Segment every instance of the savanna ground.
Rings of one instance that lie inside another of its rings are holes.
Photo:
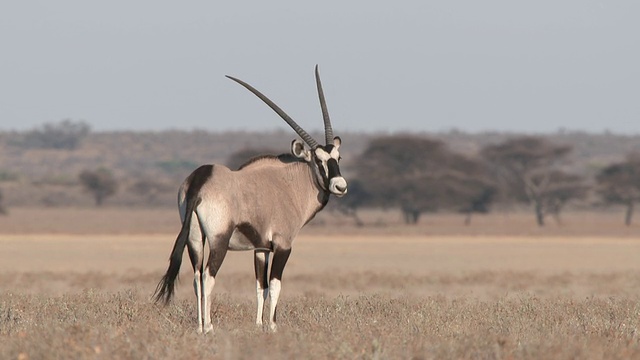
[[[472,226],[464,227],[461,215],[434,215],[425,217],[419,226],[382,225],[384,217],[395,218],[394,212],[369,215],[370,226],[360,229],[327,213],[302,232],[297,241],[285,272],[279,310],[279,331],[275,334],[254,327],[255,287],[251,252],[229,253],[217,279],[213,309],[214,334],[203,336],[195,334],[195,306],[191,286],[192,274],[185,260],[176,299],[169,307],[155,306],[149,298],[165,269],[179,223],[174,209],[16,209],[7,217],[0,217],[0,359],[84,358],[113,359],[173,358],[304,358],[527,359],[618,359],[640,358],[640,226],[622,227],[622,214],[572,213],[563,217],[563,224],[537,228],[531,214],[497,214],[473,218]]]

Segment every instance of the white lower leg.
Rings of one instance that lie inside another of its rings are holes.
[[[262,281],[258,280],[257,283],[257,307],[256,324],[258,325],[262,325],[263,321],[263,314],[264,304],[269,292],[269,288],[263,288],[262,285]]]
[[[261,326],[263,322],[263,318],[264,304],[266,299],[268,295],[268,282],[266,282],[267,271],[269,259],[269,252],[256,252],[254,256],[255,256],[256,286],[256,292],[257,301],[256,324]]]
[[[281,287],[281,282],[278,278],[274,278],[270,280],[269,285],[270,307],[270,323],[269,325],[271,330],[276,331],[277,326],[276,323],[276,311],[277,303],[279,298]]]
[[[197,301],[197,309],[198,325],[197,332],[202,334],[203,330],[202,304],[202,282],[200,270],[196,270],[194,274],[194,280],[193,284],[196,297]]]
[[[203,333],[209,333],[213,328],[211,321],[211,310],[212,294],[215,283],[215,278],[209,274],[208,269],[205,269],[203,279],[203,287],[202,291],[203,295],[203,302],[202,300],[203,308]]]

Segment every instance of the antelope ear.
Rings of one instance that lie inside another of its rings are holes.
[[[333,144],[336,149],[338,149],[341,145],[341,138],[339,136],[335,136],[337,137],[334,137],[334,142]]]
[[[291,151],[294,156],[307,162],[311,162],[311,152],[307,149],[305,148],[303,143],[297,139],[292,141],[291,147]]]

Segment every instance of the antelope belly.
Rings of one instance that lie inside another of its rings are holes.
[[[259,239],[251,239],[246,236],[241,232],[236,229],[232,234],[229,243],[228,249],[232,251],[262,250],[270,250],[270,248],[260,243]]]

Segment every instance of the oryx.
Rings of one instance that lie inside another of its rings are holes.
[[[320,145],[290,117],[272,101],[250,85],[231,76],[227,77],[243,86],[261,99],[288,123],[310,148],[308,149],[297,139],[291,143],[291,154],[253,158],[234,172],[223,165],[204,165],[195,170],[181,185],[178,195],[179,209],[182,225],[171,254],[168,270],[159,283],[155,293],[155,300],[168,303],[172,296],[186,245],[194,272],[194,288],[197,300],[198,322],[198,332],[206,333],[212,330],[210,310],[211,298],[216,275],[228,250],[253,250],[257,290],[257,309],[256,324],[261,325],[264,303],[270,295],[269,327],[276,330],[276,308],[280,292],[283,271],[291,251],[293,241],[301,228],[315,216],[327,203],[331,194],[342,196],[347,193],[347,182],[341,175],[339,167],[341,138],[334,137],[318,71],[317,65],[315,69],[316,83],[324,120],[325,136],[325,145]],[[209,245],[209,254],[207,262],[203,263],[205,239]],[[268,277],[269,253],[273,253],[270,273]]]

